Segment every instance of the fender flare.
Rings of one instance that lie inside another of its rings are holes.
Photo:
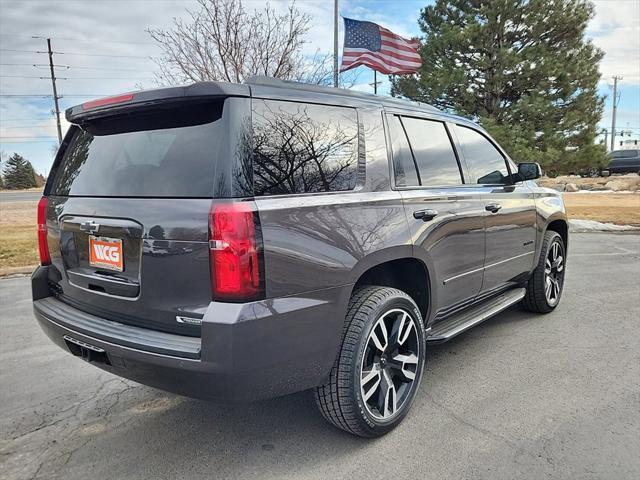
[[[568,251],[569,242],[568,241],[569,225],[569,221],[566,215],[562,212],[555,212],[546,218],[543,229],[541,231],[540,239],[537,243],[536,248],[536,259],[539,258],[542,246],[542,240],[544,236],[548,230],[549,225],[553,222],[559,220],[563,221],[566,225],[567,229],[567,239],[565,247],[565,251],[569,252]]]
[[[417,261],[423,264],[427,280],[427,288],[429,300],[428,309],[428,313],[425,319],[426,322],[430,317],[437,299],[434,287],[434,280],[432,275],[433,269],[433,263],[427,252],[423,249],[410,245],[400,245],[384,248],[371,253],[358,260],[349,273],[349,282],[351,285],[350,296],[359,279],[369,270],[381,264],[396,260],[408,259]]]

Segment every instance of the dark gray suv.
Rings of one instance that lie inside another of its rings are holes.
[[[617,173],[621,174],[628,173],[636,173],[640,174],[640,149],[628,149],[624,150],[616,150],[610,153],[611,159],[606,169],[611,173]]]
[[[58,153],[37,212],[41,264],[32,277],[34,312],[45,333],[59,346],[93,364],[128,379],[184,395],[224,402],[247,401],[313,389],[321,413],[332,424],[356,435],[371,437],[385,434],[405,417],[416,395],[423,372],[426,347],[447,340],[518,302],[529,312],[551,312],[558,304],[563,289],[568,235],[566,216],[560,194],[531,182],[541,174],[537,164],[514,164],[500,147],[476,124],[421,103],[256,77],[245,84],[207,83],[139,92],[88,102],[65,112],[71,126]]]

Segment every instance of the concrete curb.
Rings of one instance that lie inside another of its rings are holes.
[[[37,267],[37,265],[31,265],[29,266],[5,267],[0,268],[0,278],[10,278],[26,276],[30,275]]]

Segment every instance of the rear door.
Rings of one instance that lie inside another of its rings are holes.
[[[437,304],[436,320],[472,301],[481,289],[484,255],[484,235],[483,212],[478,195],[464,187],[462,173],[445,123],[432,119],[395,115],[387,115],[393,153],[395,188],[401,192],[413,240],[415,256],[425,258],[430,263]]]
[[[48,191],[49,246],[52,259],[51,284],[60,299],[82,310],[123,323],[183,334],[199,335],[198,323],[211,299],[208,240],[208,213],[215,190],[231,193],[224,179],[231,176],[236,136],[230,135],[230,119],[244,99],[204,101],[110,116],[72,127],[65,141],[67,145],[56,165]]]
[[[533,190],[524,182],[512,183],[508,159],[487,136],[480,131],[467,126],[455,125],[453,129],[469,171],[469,183],[475,185],[485,209],[484,214],[486,230],[486,241],[484,273],[481,295],[489,295],[512,284],[526,279],[533,266],[536,236],[536,211]]]

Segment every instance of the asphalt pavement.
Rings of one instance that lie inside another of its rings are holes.
[[[512,308],[446,344],[429,348],[425,378],[410,414],[396,430],[377,440],[360,440],[330,426],[321,419],[308,392],[248,405],[219,406],[158,391],[102,372],[54,346],[39,329],[31,312],[29,278],[0,280],[0,479],[222,479],[226,478],[307,479],[534,479],[640,479],[640,235],[574,234],[571,239],[568,272],[563,301],[556,311],[543,317]]]
[[[42,191],[4,191],[0,193],[0,203],[16,202],[27,201],[38,201],[42,196]]]

